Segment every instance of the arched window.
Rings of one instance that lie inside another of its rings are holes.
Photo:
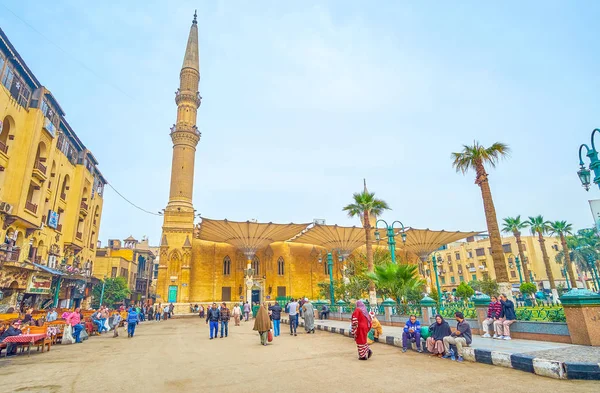
[[[258,257],[256,256],[254,256],[252,263],[252,269],[254,270],[254,274],[257,275],[261,274],[260,273],[260,262]]]
[[[70,179],[69,175],[65,175],[65,177],[62,185],[60,198],[64,201],[65,201],[67,197],[67,193],[70,187]]]
[[[8,152],[9,139],[9,135],[13,126],[13,121],[12,117],[6,116],[2,121],[0,125],[0,148],[6,155]]]
[[[229,256],[226,256],[223,261],[223,274],[224,276],[228,276],[230,275],[231,267],[231,260]]]
[[[280,256],[278,259],[278,275],[283,276],[285,273],[285,263],[283,257]]]

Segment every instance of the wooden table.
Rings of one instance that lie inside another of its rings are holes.
[[[46,333],[39,333],[37,334],[23,334],[15,336],[10,336],[5,338],[2,342],[5,343],[28,344],[28,357],[30,354],[30,350],[35,341],[42,339],[46,337]]]

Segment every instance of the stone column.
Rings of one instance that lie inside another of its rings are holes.
[[[472,297],[476,311],[476,317],[478,324],[478,328],[481,334],[486,332],[482,332],[483,326],[483,322],[487,317],[487,310],[492,299],[487,295],[483,293]]]
[[[431,320],[434,316],[436,303],[432,298],[428,296],[424,296],[420,302],[421,306],[422,320],[424,326],[428,326],[431,324]]]
[[[393,311],[393,307],[396,306],[396,302],[390,298],[386,298],[382,303],[383,308],[384,306],[385,321],[390,323],[391,325],[392,320],[391,315],[392,317]]]
[[[572,343],[575,344],[593,346],[600,346],[600,295],[586,289],[572,289],[560,298],[563,306]]]

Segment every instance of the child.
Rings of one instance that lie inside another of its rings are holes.
[[[113,338],[119,336],[118,331],[119,325],[122,319],[120,313],[116,310],[113,311],[112,320],[112,328],[114,329],[114,333]]]

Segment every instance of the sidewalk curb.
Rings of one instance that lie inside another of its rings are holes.
[[[510,353],[465,347],[463,356],[464,360],[474,362],[515,369],[546,377],[558,379],[600,380],[600,363],[586,363],[564,362],[537,358],[528,354],[516,353]],[[315,329],[341,334],[347,337],[351,337],[349,329],[339,328],[328,326],[321,323],[315,322]],[[392,345],[398,347],[402,347],[402,341],[400,337],[386,335],[382,335],[379,340],[380,344]],[[289,319],[282,317],[281,322],[285,324],[289,324]],[[298,326],[304,326],[304,322],[300,322]]]

